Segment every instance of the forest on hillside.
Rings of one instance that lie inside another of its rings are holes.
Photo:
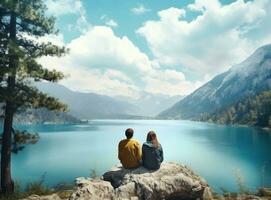
[[[201,120],[206,121],[213,122],[223,124],[239,124],[252,126],[265,127],[271,128],[271,91],[265,91],[255,96],[250,96],[227,107],[219,110],[209,115],[205,115]]]

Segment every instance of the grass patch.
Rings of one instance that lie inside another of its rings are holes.
[[[246,186],[244,178],[242,177],[240,169],[237,169],[235,172],[236,182],[238,186],[239,190],[239,193],[242,194],[251,194],[251,192]]]
[[[98,179],[99,178],[97,173],[95,169],[92,169],[90,173],[90,178],[94,179]]]
[[[60,198],[63,199],[67,199],[72,195],[72,191],[58,191],[57,193]]]
[[[27,184],[27,185],[25,189],[25,193],[29,195],[35,194],[38,195],[49,195],[53,193],[54,191],[50,188],[44,185],[45,177],[46,177],[46,173],[45,173],[41,176],[40,180]]]
[[[55,194],[56,192],[60,198],[63,199],[68,199],[71,195],[73,191],[74,187],[74,184],[69,183],[65,182],[60,182],[62,183],[59,183],[55,186],[54,187]]]
[[[15,189],[13,194],[8,195],[0,194],[0,200],[16,200],[25,198],[35,194],[35,195],[44,196],[48,195],[57,194],[60,198],[64,199],[68,199],[71,196],[74,185],[69,183],[63,182],[62,182],[51,188],[47,186],[44,185],[46,174],[43,174],[40,179],[40,180],[27,184],[25,188],[23,190],[20,183],[21,182],[16,181],[14,184]]]

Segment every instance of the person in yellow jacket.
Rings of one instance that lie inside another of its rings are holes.
[[[134,131],[130,128],[128,128],[125,132],[126,138],[128,139],[124,139],[119,142],[118,149],[118,157],[123,167],[129,169],[136,168],[140,166],[141,154],[141,147],[140,143],[136,140],[132,139]]]

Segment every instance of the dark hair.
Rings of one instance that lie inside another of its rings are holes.
[[[128,140],[129,139],[133,137],[133,135],[134,132],[132,128],[128,128],[127,130],[126,128],[125,134]]]
[[[155,148],[158,148],[160,144],[159,143],[157,139],[156,133],[153,131],[149,131],[147,135],[147,140],[146,138],[147,142],[151,142]]]

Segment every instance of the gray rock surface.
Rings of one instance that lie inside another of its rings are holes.
[[[43,196],[41,196],[33,194],[33,195],[30,196],[24,199],[21,200],[61,200],[61,198],[56,194],[49,195]]]
[[[183,165],[172,163],[163,163],[160,169],[155,171],[151,171],[141,167],[136,169],[130,170],[119,167],[115,167],[110,171],[105,173],[101,179],[79,178],[76,180],[77,188],[70,198],[70,200],[96,199],[125,200],[155,200],[164,199],[168,200],[173,199],[181,199],[190,200],[195,199],[208,200],[212,199],[211,191],[207,183],[190,169]]]

